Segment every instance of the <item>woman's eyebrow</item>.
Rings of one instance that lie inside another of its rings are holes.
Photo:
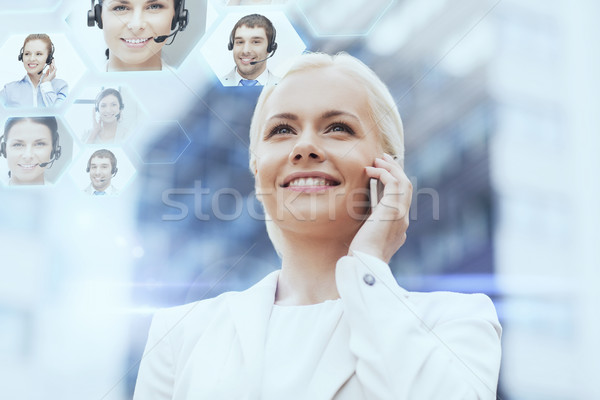
[[[276,114],[270,117],[269,120],[276,119],[282,119],[297,120],[298,118],[298,116],[294,114],[290,113],[279,113],[281,114]]]
[[[360,120],[355,114],[344,111],[338,110],[330,110],[321,114],[321,119],[327,119],[335,117],[344,116],[352,118],[357,120],[360,121]]]
[[[122,5],[126,5],[129,4],[129,0],[108,0],[106,3],[107,6],[109,6],[113,3],[117,3]]]

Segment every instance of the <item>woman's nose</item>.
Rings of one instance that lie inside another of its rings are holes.
[[[322,148],[314,134],[304,133],[300,135],[289,156],[290,161],[293,163],[305,162],[310,161],[321,162],[326,159],[325,151]]]
[[[142,10],[134,10],[128,22],[127,27],[132,31],[144,29],[146,24],[143,12]]]
[[[24,146],[23,151],[21,155],[22,158],[27,159],[31,159],[33,155],[33,150],[31,146]]]

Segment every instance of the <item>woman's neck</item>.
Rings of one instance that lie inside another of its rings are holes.
[[[28,75],[31,81],[35,88],[36,87],[40,84],[39,83],[41,78],[41,75],[39,75],[36,73],[32,74],[28,73]]]
[[[101,141],[104,142],[111,142],[115,140],[118,124],[118,122],[114,121],[116,122],[108,123],[104,123],[98,135]]]
[[[320,303],[325,301],[339,298],[335,278],[335,270],[337,261],[342,257],[348,254],[348,248],[351,238],[347,242],[337,237],[316,237],[306,238],[302,235],[284,234],[282,238],[282,269],[279,276],[275,301],[279,305],[303,305]]]
[[[33,180],[29,181],[21,181],[12,177],[9,180],[8,184],[12,186],[13,185],[45,185],[45,179],[44,175],[41,175],[41,176]]]
[[[111,55],[109,58],[107,66],[107,71],[143,71],[162,70],[162,65],[161,54],[160,52],[149,58],[146,62],[139,64],[133,64],[125,63],[120,59]]]

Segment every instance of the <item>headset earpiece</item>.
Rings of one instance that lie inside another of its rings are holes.
[[[52,42],[51,44],[51,51],[46,60],[46,64],[49,65],[51,64],[54,58],[55,47],[54,46]]]
[[[6,151],[6,144],[5,137],[3,134],[0,138],[0,155],[5,156],[3,157],[7,158]]]
[[[56,136],[56,141],[51,152],[51,157],[49,157],[55,161],[59,159],[61,155],[62,151],[62,147],[59,144],[59,137],[57,133]]]
[[[189,13],[185,6],[185,0],[181,0],[179,3],[179,6],[174,15],[171,26],[171,30],[174,31],[179,23],[179,31],[184,31],[188,24],[189,20]]]
[[[91,0],[91,8],[88,12],[87,19],[87,23],[89,27],[93,27],[95,24],[101,29],[103,28],[102,17],[101,19],[102,8],[101,4],[94,4],[96,0]]]
[[[18,61],[23,61],[23,58],[24,48],[23,46],[20,50],[20,52],[18,56]]]
[[[267,49],[267,52],[271,54],[272,53],[274,53],[277,49],[278,46],[276,42],[276,30],[273,24],[272,27],[273,32],[272,35],[271,40]]]

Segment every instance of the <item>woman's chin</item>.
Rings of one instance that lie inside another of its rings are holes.
[[[355,218],[345,210],[337,212],[334,210],[302,210],[296,209],[293,213],[289,212],[273,217],[273,221],[283,230],[287,230],[298,233],[304,232],[311,237],[317,237],[323,234],[339,236],[345,236],[344,231],[349,235],[355,233],[364,220],[364,216],[360,214],[359,218]]]

